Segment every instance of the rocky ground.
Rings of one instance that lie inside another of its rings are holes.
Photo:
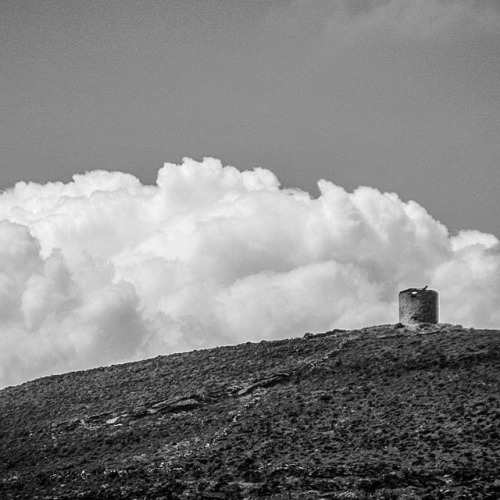
[[[450,325],[424,325],[411,329],[398,324],[348,331],[334,331],[295,339],[245,344],[159,357],[145,361],[44,378],[0,391],[0,499],[240,499],[247,498],[290,499],[500,499],[500,331],[466,329]]]

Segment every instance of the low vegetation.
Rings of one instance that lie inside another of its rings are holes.
[[[500,491],[500,331],[464,329],[453,325],[423,325],[410,329],[398,323],[350,331],[335,331],[286,340],[255,343],[157,357],[150,360],[43,378],[0,391],[0,499],[238,499],[249,498],[286,499],[499,499]]]

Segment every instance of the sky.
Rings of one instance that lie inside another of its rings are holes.
[[[0,387],[44,375],[202,347],[291,336],[338,327],[351,328],[397,321],[397,290],[427,284],[440,291],[442,321],[492,328],[500,324],[500,224],[498,194],[500,183],[500,4],[492,0],[251,0],[181,0],[0,0],[0,321]]]

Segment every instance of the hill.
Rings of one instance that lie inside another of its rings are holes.
[[[459,326],[422,324],[412,329],[397,323],[349,331],[340,330],[293,339],[246,344],[170,355],[138,362],[43,378],[0,391],[0,498],[61,499],[179,499],[189,498],[348,499],[465,499],[500,499],[500,331],[465,329]]]

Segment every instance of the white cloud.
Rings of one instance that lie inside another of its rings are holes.
[[[478,34],[500,34],[500,11],[495,1],[484,0],[297,0],[284,7],[275,11],[266,19],[265,30],[274,34],[274,38],[294,39],[323,37],[335,42],[335,44],[363,40],[368,36],[379,35],[379,36],[439,41],[446,41]]]
[[[314,200],[305,192],[280,189],[278,179],[268,170],[240,171],[209,158],[200,163],[186,158],[182,165],[166,164],[159,172],[157,186],[143,186],[135,177],[117,172],[92,172],[76,176],[70,184],[54,183],[43,185],[21,183],[0,195],[0,357],[0,386],[55,372],[59,372],[218,344],[292,336],[339,327],[350,328],[397,321],[397,292],[405,287],[429,285],[441,291],[442,321],[497,328],[500,319],[497,306],[500,301],[500,257],[498,240],[492,235],[469,230],[451,238],[446,229],[415,202],[404,203],[396,196],[363,186],[350,193],[328,181],[319,181],[320,196]]]
[[[374,6],[373,10],[358,18],[366,29],[373,29],[395,33],[401,36],[425,39],[447,39],[451,36],[482,32],[485,33],[500,33],[500,15],[489,2],[473,0],[391,0]]]

